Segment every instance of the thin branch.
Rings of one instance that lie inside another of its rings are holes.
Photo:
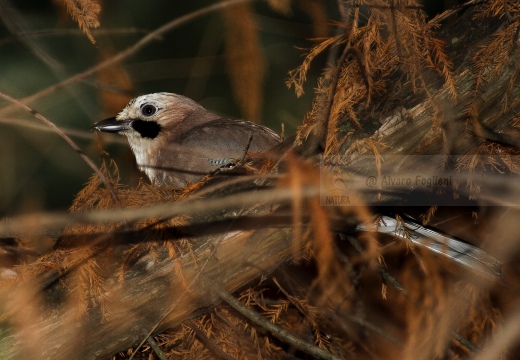
[[[17,41],[17,39],[26,37],[29,38],[57,37],[66,36],[84,36],[83,30],[75,29],[50,29],[46,30],[24,31],[19,32],[14,35],[10,35],[6,36],[0,40],[0,47],[13,42]],[[98,37],[103,36],[122,35],[145,34],[149,33],[149,29],[144,29],[132,27],[127,27],[129,28],[95,29],[91,30],[92,34]]]
[[[406,298],[408,295],[408,291],[400,284],[398,280],[385,269],[382,265],[378,264],[378,271],[385,282],[389,283],[393,287]],[[348,240],[351,245],[361,254],[363,254],[365,250],[359,240],[353,236],[346,235],[340,232],[339,236],[342,241]]]
[[[54,71],[62,73],[64,69],[63,65],[46,52],[44,50],[41,44],[36,43],[33,38],[21,38],[18,36],[19,30],[18,24],[20,21],[18,12],[14,9],[8,0],[0,0],[0,19],[8,30],[19,44],[26,48],[31,53]]]
[[[394,0],[391,0],[390,12],[391,14],[390,19],[391,17],[391,26],[394,37],[395,42],[398,56],[401,61],[403,60],[404,56],[402,49],[402,46],[399,38],[397,26],[397,21],[396,17]]]
[[[342,359],[337,356],[325,350],[311,344],[297,337],[288,331],[271,322],[256,312],[248,308],[228,292],[222,289],[215,288],[215,290],[221,298],[223,300],[241,314],[256,324],[263,327],[268,330],[274,335],[280,339],[307,353],[316,358],[337,360]]]
[[[399,339],[393,336],[389,333],[380,327],[359,316],[354,315],[347,313],[340,313],[338,316],[345,318],[350,321],[357,324],[390,341],[400,348],[404,348],[403,342]],[[328,321],[333,324],[338,324],[337,317],[328,316]],[[345,327],[345,324],[340,324],[341,327]]]
[[[45,213],[38,215],[27,215],[4,219],[0,223],[0,237],[19,237],[30,234],[34,234],[36,228],[40,235],[42,230],[54,230],[58,228],[62,229],[73,224],[89,224],[112,223],[125,221],[130,222],[150,217],[156,217],[160,218],[182,216],[194,217],[192,220],[194,225],[201,215],[217,213],[223,209],[232,209],[244,206],[253,206],[263,202],[277,204],[291,201],[293,195],[291,189],[281,188],[267,191],[261,191],[250,193],[241,193],[213,199],[184,199],[171,203],[160,204],[153,206],[134,209],[127,208],[123,209],[97,210],[80,213]],[[301,193],[302,198],[310,198],[319,195],[319,188],[315,186],[307,186],[302,188]],[[30,218],[31,227],[27,227],[27,222]]]
[[[28,27],[27,21],[24,20],[24,15],[10,5],[10,0],[0,0],[0,18],[9,31],[15,38],[18,43],[25,48],[44,64],[48,67],[58,80],[64,79],[70,76],[70,70],[57,59],[53,56],[47,48],[44,43],[36,41],[36,39],[32,37],[19,37],[17,33],[21,32],[23,27]],[[67,88],[68,92],[75,97],[86,113],[88,113],[84,99],[85,98],[78,93],[77,89],[71,88]]]
[[[150,346],[154,352],[160,360],[168,360],[168,358],[161,349],[152,336],[147,337],[147,341]],[[136,350],[135,350],[134,353],[138,351]]]
[[[337,4],[340,15],[341,21],[345,26],[337,26],[335,36],[339,36],[348,32],[352,32],[352,23],[349,24],[348,21],[349,19],[347,15],[347,11],[343,0],[337,0]],[[327,59],[326,63],[333,65],[338,53],[338,46],[332,46],[328,52]]]
[[[429,22],[432,23],[439,23],[443,21],[449,17],[466,8],[472,6],[478,5],[486,2],[486,0],[470,0],[463,4],[454,7],[438,15]]]
[[[395,277],[394,277],[379,264],[379,271],[384,280],[389,283],[400,293],[406,298],[408,299],[408,292],[398,281]],[[463,336],[459,333],[453,330],[450,330],[450,333],[454,339],[464,346],[469,350],[475,353],[479,352],[479,347],[468,339]],[[346,237],[347,239],[356,250],[362,254],[364,251],[363,247],[355,237],[351,236],[345,236],[344,234],[340,234],[340,238],[344,239]]]
[[[216,358],[228,360],[233,360],[233,357],[226,353],[215,344],[211,341],[201,329],[191,320],[187,320],[182,322],[191,329],[202,343]]]
[[[93,171],[94,171],[104,184],[107,189],[110,193],[115,203],[121,206],[120,202],[112,186],[101,171],[95,164],[71,138],[67,135],[58,127],[51,121],[35,110],[29,107],[18,100],[13,98],[10,96],[0,92],[0,96],[6,100],[22,108],[26,111],[33,115],[38,119],[51,128],[57,134],[65,140],[81,157]]]
[[[210,5],[180,17],[158,28],[145,36],[140,40],[120,53],[83,72],[75,75],[63,81],[36,93],[21,100],[22,103],[29,104],[58,90],[64,88],[96,73],[106,68],[118,63],[140,51],[152,41],[166,33],[178,27],[196,19],[202,16],[229,6],[252,0],[227,0]],[[7,106],[0,110],[0,116],[4,116],[15,109],[15,106]]]
[[[454,340],[458,341],[458,342],[469,350],[476,354],[480,352],[481,351],[479,347],[468,339],[466,338],[456,331],[452,330],[450,330],[450,334],[453,336]]]
[[[254,347],[256,346],[250,337],[246,336],[244,332],[241,330],[226,317],[222,315],[221,316],[218,310],[221,308],[215,308],[215,312],[214,312],[216,317],[225,324],[240,338],[239,342],[247,342],[249,346]]]
[[[326,137],[328,125],[330,118],[332,106],[334,102],[336,92],[340,77],[343,65],[346,60],[349,53],[349,49],[351,49],[350,40],[346,45],[341,57],[338,62],[336,70],[334,74],[331,86],[331,91],[329,99],[326,110],[325,110],[321,126],[322,128],[322,137],[320,141]]]
[[[126,221],[130,222],[150,217],[155,217],[160,219],[182,215],[193,216],[193,224],[200,224],[201,215],[208,214],[215,210],[219,214],[222,209],[234,209],[244,206],[257,205],[262,202],[276,204],[286,203],[292,200],[293,195],[291,189],[273,186],[269,191],[260,191],[248,193],[236,193],[213,199],[205,199],[201,202],[199,197],[210,192],[209,188],[197,193],[197,197],[187,197],[174,202],[157,204],[143,208],[111,209],[71,213],[61,212],[48,212],[17,216],[0,220],[0,237],[17,237],[55,233],[73,224],[106,224]],[[469,173],[461,173],[453,175],[453,181],[476,181],[489,188],[489,192],[482,191],[478,198],[484,203],[496,206],[519,207],[520,203],[519,198],[520,190],[510,187],[510,178],[500,175]],[[306,199],[322,195],[329,195],[324,188],[320,189],[318,184],[303,186],[301,195]],[[374,193],[366,189],[366,177],[352,175],[353,190],[369,196]],[[240,178],[236,178],[218,184],[212,189],[219,189],[229,184],[244,181]],[[273,174],[256,176],[257,178],[276,179],[283,180],[284,176]],[[385,193],[394,196],[401,193],[395,192],[391,188]],[[414,177],[417,173],[402,173],[403,177]],[[504,187],[511,191],[506,197],[503,191]],[[250,180],[255,177],[246,177]]]
[[[3,124],[19,128],[24,128],[28,129],[42,132],[55,134],[54,130],[43,124],[35,122],[31,119],[32,120],[21,118],[0,118],[0,124]],[[63,127],[61,130],[66,134],[72,137],[89,140],[93,140],[94,136],[91,131],[86,131]],[[127,143],[126,138],[113,136],[111,137],[107,137],[108,141],[107,142]]]
[[[330,95],[328,100],[326,109],[324,110],[323,115],[318,123],[315,125],[314,136],[309,139],[308,143],[305,144],[306,148],[304,151],[304,155],[310,155],[314,154],[317,149],[322,142],[326,138],[329,120],[331,112],[332,106],[334,102],[336,90],[338,85],[342,67],[349,53],[350,46],[350,42],[348,42],[339,61],[330,86]]]

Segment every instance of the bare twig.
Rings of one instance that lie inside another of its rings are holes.
[[[168,360],[168,358],[161,349],[152,336],[147,337],[147,341],[150,346],[154,352],[160,360]],[[136,350],[135,350],[134,353],[138,351]]]
[[[146,35],[133,45],[114,56],[83,72],[75,75],[67,79],[25,98],[21,100],[22,103],[29,104],[58,90],[64,88],[96,73],[106,68],[118,63],[140,51],[152,41],[166,33],[178,27],[196,19],[202,16],[229,6],[252,0],[226,0],[211,5],[192,12],[167,23]],[[0,110],[0,116],[4,116],[16,108],[13,106],[7,106]]]
[[[349,41],[346,46],[340,59],[337,64],[330,87],[330,95],[327,104],[326,108],[323,113],[319,120],[316,124],[313,132],[314,136],[309,138],[309,142],[305,144],[306,148],[303,154],[306,155],[310,155],[314,154],[327,135],[328,124],[331,112],[332,106],[334,102],[335,95],[341,72],[342,67],[349,53],[350,43]]]
[[[128,209],[112,209],[73,213],[57,212],[38,213],[29,215],[23,215],[0,220],[0,237],[17,237],[33,235],[42,235],[49,231],[53,233],[73,224],[106,224],[126,221],[130,222],[146,218],[154,217],[159,219],[183,215],[188,216],[194,216],[194,224],[201,220],[199,216],[224,209],[234,209],[243,205],[248,206],[263,202],[269,202],[275,204],[287,203],[292,200],[293,191],[288,188],[272,188],[265,191],[232,194],[218,198],[201,200],[193,197],[184,198],[175,202],[156,204],[148,207]],[[479,198],[486,204],[514,207],[520,206],[520,202],[517,197],[520,193],[517,189],[510,186],[510,178],[499,175],[468,173],[460,173],[452,176],[454,181],[477,181],[484,186]],[[319,184],[303,186],[301,197],[306,199],[321,195],[328,195],[325,190],[319,188]],[[362,194],[367,193],[365,182],[366,177],[360,176],[352,176],[353,191],[358,191]],[[214,189],[218,189],[230,184],[245,181],[240,178],[236,178],[218,185]],[[261,175],[256,178],[284,179],[279,175]],[[414,176],[417,174],[404,172],[402,176]],[[506,198],[503,191],[504,187],[510,191]],[[387,194],[394,195],[390,186]],[[484,191],[484,187],[489,187],[488,191]],[[429,174],[425,169],[424,175]],[[196,196],[203,196],[201,192]],[[208,190],[202,193],[212,192]]]
[[[35,110],[29,107],[18,100],[15,99],[10,96],[0,92],[0,96],[6,100],[22,108],[33,115],[38,119],[51,128],[56,133],[61,137],[75,150],[93,171],[97,174],[106,187],[110,193],[115,203],[121,206],[120,202],[113,188],[110,183],[98,167],[94,163],[81,149],[75,142],[58,127],[51,121]]]
[[[15,39],[18,42],[36,57],[52,69],[58,72],[62,72],[64,70],[62,64],[50,55],[43,49],[41,44],[36,43],[33,38],[22,38],[18,37],[19,29],[17,22],[21,22],[20,21],[17,11],[13,8],[8,0],[0,0],[0,19],[4,25],[9,31]]]
[[[243,206],[257,205],[262,202],[281,203],[291,201],[293,193],[290,189],[279,188],[281,189],[272,189],[268,192],[239,193],[224,197],[199,201],[191,199],[185,199],[172,203],[168,203],[136,209],[121,209],[99,210],[81,213],[50,213],[38,215],[30,215],[4,219],[0,224],[0,237],[18,237],[30,234],[36,229],[40,232],[45,229],[52,230],[58,228],[64,228],[73,224],[94,224],[126,221],[130,222],[149,217],[156,217],[160,218],[180,216],[198,216],[215,212],[224,209],[231,209]],[[301,196],[307,198],[318,196],[320,188],[313,186],[302,187]],[[27,227],[27,222],[30,218],[31,228]]]
[[[221,298],[223,300],[241,314],[256,324],[265,328],[282,340],[287,342],[297,348],[317,358],[339,360],[339,357],[327,351],[308,343],[297,337],[288,331],[271,322],[256,312],[248,308],[228,292],[222,289],[216,289],[215,290]]]
[[[182,322],[191,329],[195,333],[198,338],[203,344],[216,358],[228,360],[233,360],[233,357],[226,353],[212,342],[200,328],[191,320],[187,320]]]
[[[18,43],[24,47],[50,69],[57,79],[64,79],[70,76],[69,71],[60,61],[50,54],[50,52],[44,44],[44,43],[36,41],[36,39],[32,37],[19,37],[18,35],[22,30],[30,25],[24,19],[24,14],[12,7],[9,0],[0,0],[0,18],[9,31],[15,38]],[[79,104],[82,105],[84,111],[88,113],[88,106],[85,105],[84,96],[81,96],[75,88],[67,88],[67,91],[74,96]]]
[[[401,60],[402,61],[404,57],[404,54],[402,50],[402,46],[399,37],[397,26],[396,10],[395,7],[394,0],[391,0],[390,12],[391,14],[391,26],[394,37],[394,38],[396,45],[397,53],[400,61]]]
[[[409,292],[399,283],[399,281],[380,265],[379,265],[378,269],[382,277],[385,281],[389,283],[403,296],[408,299]],[[454,339],[464,346],[469,350],[473,352],[479,352],[479,347],[475,344],[454,330],[450,330],[450,333]],[[362,246],[356,238],[351,236],[345,236],[344,234],[340,234],[340,237],[344,239],[346,237],[347,239],[358,252],[363,253],[364,251]]]
[[[83,31],[78,29],[47,29],[49,30],[26,31],[17,32],[16,36],[10,35],[0,39],[0,47],[15,41],[20,38],[26,38],[58,37],[65,36],[84,36]],[[90,30],[95,37],[114,35],[122,35],[145,34],[149,33],[150,30],[131,27],[125,28],[99,29]]]
[[[390,341],[402,349],[404,346],[403,342],[399,339],[393,336],[382,328],[370,322],[366,319],[362,317],[342,312],[336,316],[329,316],[328,321],[333,324],[337,324],[342,327],[348,327],[348,325],[342,323],[337,321],[338,316],[344,318],[365,328],[373,332]]]
[[[378,267],[378,271],[383,279],[397,290],[401,294],[406,297],[408,296],[408,291],[401,285],[397,279],[386,270],[383,266],[379,264]],[[362,245],[356,237],[347,235],[340,233],[339,236],[342,240],[348,240],[351,245],[361,254],[365,253]]]
[[[0,118],[0,124],[3,124],[15,127],[19,127],[33,130],[38,131],[50,133],[55,133],[55,131],[47,126],[43,124],[35,122],[31,119],[17,118]],[[94,136],[90,131],[77,130],[75,129],[62,127],[61,130],[66,134],[72,137],[89,140],[93,140]],[[109,138],[108,142],[127,143],[123,137],[118,137],[114,136]]]
[[[334,74],[330,88],[330,96],[327,105],[327,107],[324,113],[322,122],[321,127],[322,135],[319,141],[324,140],[327,134],[328,124],[330,120],[331,110],[334,103],[335,96],[340,77],[344,62],[345,62],[349,53],[349,49],[351,49],[350,40],[346,45],[343,52],[341,57],[338,62],[336,70]]]
[[[463,4],[454,7],[438,15],[429,22],[432,23],[439,23],[451,16],[462,10],[463,10],[468,7],[481,4],[486,2],[486,0],[470,0]]]
[[[351,31],[352,24],[347,23],[349,19],[347,15],[347,11],[345,7],[344,1],[340,0],[337,0],[337,4],[340,15],[340,19],[344,26],[338,26],[336,29],[335,35],[338,36]],[[332,46],[329,50],[326,63],[333,65],[339,51],[339,48],[336,46]]]
[[[459,333],[453,330],[450,330],[450,333],[454,339],[469,350],[475,353],[479,353],[480,352],[480,348],[475,344],[468,339],[463,336]]]

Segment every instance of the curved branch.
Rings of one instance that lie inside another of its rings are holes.
[[[122,61],[141,50],[153,40],[170,31],[178,27],[196,19],[202,16],[226,7],[252,0],[226,0],[200,9],[180,17],[160,27],[146,35],[133,45],[116,55],[81,73],[75,75],[61,82],[36,93],[21,100],[21,103],[28,104],[48,95],[59,89],[64,88],[96,73],[104,69]],[[4,116],[15,109],[18,106],[8,106],[0,110],[0,116]]]
[[[6,100],[22,108],[26,111],[33,115],[38,119],[48,126],[68,143],[80,156],[87,164],[97,175],[101,180],[110,193],[115,203],[120,206],[120,202],[112,186],[101,171],[95,164],[71,138],[67,135],[57,126],[51,121],[35,110],[24,104],[18,100],[13,98],[10,96],[0,92],[0,96]]]

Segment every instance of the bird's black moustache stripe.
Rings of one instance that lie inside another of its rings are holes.
[[[161,125],[154,121],[146,121],[137,119],[132,121],[132,128],[136,131],[142,136],[140,137],[146,138],[153,139],[157,137],[161,130]]]

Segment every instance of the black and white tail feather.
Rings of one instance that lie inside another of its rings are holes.
[[[465,266],[471,270],[499,277],[502,273],[502,262],[487,252],[475,246],[453,237],[441,233],[431,228],[423,226],[409,219],[395,220],[397,219],[387,216],[379,216],[377,222],[371,225],[358,225],[356,231],[373,231],[381,233],[393,235],[402,239],[409,240],[416,244],[423,246],[436,253],[446,257]]]

